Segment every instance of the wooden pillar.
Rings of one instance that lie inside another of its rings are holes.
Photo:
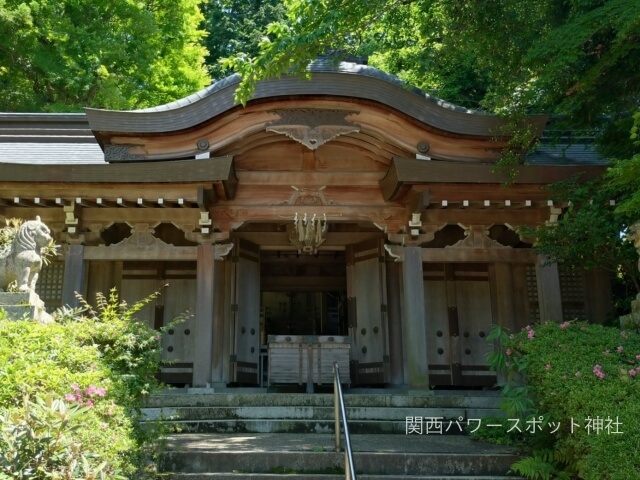
[[[563,319],[562,301],[558,268],[557,263],[548,264],[548,259],[544,256],[538,255],[536,265],[536,273],[540,311],[540,318],[541,322],[546,322],[551,321],[560,323]]]
[[[585,272],[585,284],[586,308],[587,318],[589,322],[602,324],[611,315],[613,308],[611,276],[609,272],[600,269],[595,269]]]
[[[400,284],[401,280],[400,271],[401,263],[393,262],[386,262],[386,278],[387,296],[389,343],[390,369],[390,384],[395,385],[400,385],[404,384],[404,371],[403,350],[401,296]]]
[[[516,332],[517,328],[515,314],[515,303],[514,282],[511,265],[507,263],[496,263],[489,268],[492,290],[492,307],[494,311],[494,318],[496,323],[501,327],[507,329],[511,332]]]
[[[108,297],[112,288],[114,287],[114,262],[110,261],[94,261],[92,262],[88,262],[88,272],[87,287],[86,289],[87,295],[86,299],[90,304],[95,306],[97,294],[102,294],[106,297]],[[119,288],[117,293],[120,293]]]
[[[226,382],[225,375],[225,358],[228,358],[228,353],[225,357],[225,317],[225,303],[223,300],[225,297],[225,275],[226,265],[224,261],[219,260],[214,262],[215,295],[213,325],[213,341],[212,386],[219,387],[225,386]]]
[[[215,284],[214,279],[214,245],[198,245],[197,249],[196,300],[195,323],[193,380],[193,387],[210,387],[212,380],[213,348],[213,329]]]
[[[69,245],[65,260],[65,265],[63,281],[62,304],[73,308],[81,306],[75,294],[77,293],[85,296],[86,276],[87,265],[84,259],[84,245]]]
[[[422,260],[422,249],[418,247],[404,247],[404,260],[402,266],[403,294],[402,335],[407,364],[408,385],[410,389],[429,389],[429,383],[426,325],[423,273]]]

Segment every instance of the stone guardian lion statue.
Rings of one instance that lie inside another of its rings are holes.
[[[16,282],[19,291],[35,291],[36,282],[43,263],[42,256],[42,248],[48,245],[52,238],[49,228],[41,221],[39,216],[36,220],[26,221],[19,228],[18,232],[10,245],[0,252],[0,291],[5,291],[12,282]]]

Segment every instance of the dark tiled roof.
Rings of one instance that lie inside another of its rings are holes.
[[[56,114],[34,113],[28,114],[0,113],[0,163],[58,164],[95,164],[104,163],[104,155],[90,128],[86,113],[68,114]],[[352,87],[358,83],[358,78],[368,78],[382,81],[395,87],[391,93],[395,95],[403,93],[410,96],[404,100],[414,104],[410,108],[426,109],[425,105],[432,105],[429,116],[440,116],[440,121],[455,123],[455,118],[446,120],[447,115],[461,116],[465,118],[486,118],[489,117],[445,102],[407,85],[396,77],[367,66],[344,62],[337,64],[328,60],[319,60],[310,65],[309,69],[316,73],[340,73],[345,75],[339,85],[343,86],[350,80],[356,80]],[[573,143],[554,143],[543,140],[537,150],[527,156],[526,163],[534,165],[600,165],[608,162],[597,153],[592,142],[578,140]],[[233,92],[240,80],[237,75],[233,75],[179,101],[152,108],[128,113],[140,118],[162,114],[171,116],[174,120],[178,119],[177,110],[186,113],[183,106],[199,103],[208,97],[215,97],[218,103],[201,111],[201,115],[212,115],[219,109],[227,109],[234,105]],[[328,94],[337,84],[335,74],[316,83],[315,87]],[[260,95],[287,95],[285,90],[280,91],[277,86],[279,79],[267,82]],[[369,94],[375,96],[378,87],[369,84]],[[93,112],[104,113],[109,117],[120,112],[93,110]],[[290,86],[294,80],[289,80],[286,84]],[[417,99],[422,106],[416,106]],[[309,82],[305,84],[309,87],[313,84]]]
[[[581,143],[578,142],[574,143],[547,143],[543,142],[535,151],[527,156],[525,163],[535,165],[605,165],[609,162],[597,152],[593,143],[589,142]]]
[[[49,164],[71,164],[104,163],[104,155],[89,127],[85,114],[26,114],[0,113],[0,162],[6,163]]]
[[[252,99],[261,99],[294,96],[328,96],[371,100],[403,112],[419,121],[444,131],[463,135],[490,136],[502,122],[499,117],[449,104],[403,82],[397,78],[372,67],[346,62],[335,63],[327,60],[320,60],[311,64],[309,70],[314,73],[309,80],[285,75],[280,78],[258,82]],[[240,80],[239,75],[232,75],[190,96],[168,104],[148,109],[132,111],[118,111],[95,109],[86,109],[91,127],[95,132],[144,133],[175,132],[192,128],[228,111],[237,106],[234,95]],[[532,119],[540,129],[546,121],[546,116],[533,116]]]

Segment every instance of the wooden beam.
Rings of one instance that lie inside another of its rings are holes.
[[[422,220],[423,224],[427,224],[440,225],[450,223],[453,218],[456,223],[475,225],[509,224],[516,225],[534,225],[547,220],[549,215],[549,210],[547,206],[543,208],[531,208],[519,210],[513,209],[478,209],[472,208],[464,209],[462,208],[454,210],[448,209],[429,209],[424,212],[422,216]]]
[[[242,238],[265,247],[276,247],[280,246],[284,249],[288,249],[292,248],[287,232],[234,232],[234,238]],[[383,238],[385,234],[382,232],[328,232],[326,239],[321,248],[333,246],[342,246],[354,243],[359,243],[366,240]]]
[[[216,202],[216,195],[214,189],[209,189],[202,187],[198,187],[197,194],[197,204],[201,211],[209,211],[210,207]]]
[[[412,196],[409,202],[410,213],[420,213],[428,207],[430,202],[430,195],[428,189],[424,189],[424,190]]]
[[[399,192],[404,185],[413,185],[438,183],[489,184],[501,184],[510,182],[514,184],[546,184],[570,179],[575,176],[579,176],[582,181],[598,177],[608,168],[603,165],[566,166],[550,165],[522,165],[515,168],[515,177],[512,181],[507,174],[495,170],[495,166],[490,164],[479,164],[439,161],[424,161],[408,158],[396,158],[392,162],[386,174],[380,182],[381,191],[385,200],[390,201],[397,200]]]
[[[310,275],[300,276],[272,276],[266,275],[261,278],[261,287],[265,289],[283,291],[315,289],[324,291],[346,289],[346,277],[326,276],[314,276]]]
[[[365,171],[361,172],[345,171],[336,172],[300,171],[251,171],[244,170],[236,172],[238,179],[244,186],[253,185],[277,185],[289,187],[290,185],[294,185],[298,187],[314,187],[319,185],[344,186],[350,187],[359,186],[369,186],[373,185],[377,186],[384,173],[377,171],[373,172]]]
[[[229,183],[224,189],[233,194],[237,181],[233,164],[233,157],[226,156],[208,159],[144,162],[61,165],[0,163],[0,176],[3,182],[24,182],[35,183],[39,182],[56,183],[141,183],[214,182],[218,181]]]
[[[436,248],[422,248],[422,262],[457,262],[461,263],[474,262],[497,262],[520,263],[536,263],[536,255],[534,251],[530,249],[496,248],[495,249],[469,248],[446,248],[442,249]]]
[[[406,215],[405,207],[398,206],[351,206],[329,205],[318,206],[284,205],[277,205],[271,206],[255,205],[222,206],[216,205],[211,208],[211,216],[215,222],[223,223],[231,221],[235,222],[268,221],[277,221],[281,222],[292,221],[296,213],[305,213],[311,217],[315,214],[321,217],[326,214],[328,222],[369,221],[381,223],[387,221],[392,217],[405,219]]]
[[[169,261],[192,261],[197,259],[197,247],[180,247],[168,246],[164,248],[150,247],[140,247],[111,245],[113,246],[88,246],[84,247],[84,259],[87,260],[113,261],[120,260],[124,261],[129,260],[152,261],[156,260]]]
[[[96,198],[96,205],[99,207],[112,207],[115,205],[113,201],[110,201],[105,199],[101,197],[97,197],[99,198]]]

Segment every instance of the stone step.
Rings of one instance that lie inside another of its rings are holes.
[[[148,407],[142,410],[147,420],[159,420],[171,424],[177,432],[217,433],[232,432],[289,432],[308,433],[331,432],[334,428],[333,394],[268,394],[258,393],[240,394],[214,393],[210,394],[192,394],[158,395],[151,398]],[[407,417],[440,418],[448,422],[447,434],[460,433],[459,423],[463,425],[470,419],[479,419],[500,414],[498,407],[500,399],[491,391],[483,395],[473,391],[474,395],[443,395],[351,394],[344,397],[352,432],[362,434],[391,433],[405,433]]]
[[[302,406],[333,407],[333,394],[305,394],[299,393],[293,394],[271,393],[181,393],[181,391],[170,391],[165,394],[153,395],[148,402],[148,407],[152,408],[171,407],[207,407],[272,406]],[[345,404],[350,407],[394,407],[417,408],[497,408],[501,399],[496,391],[477,391],[453,393],[427,392],[421,395],[411,394],[345,394]]]
[[[174,473],[174,478],[275,478],[279,475],[296,478],[293,474],[305,474],[299,478],[333,479],[344,475],[344,453],[335,451],[334,436],[330,434],[285,434],[221,435],[217,434],[187,435],[171,435],[167,440],[167,450],[161,460],[162,471]],[[515,449],[475,442],[465,436],[409,435],[374,435],[352,435],[356,473],[375,477],[402,476],[406,478],[503,478],[513,462],[520,458]]]
[[[189,473],[201,473],[213,471],[251,473],[287,472],[314,473],[322,472],[337,473],[344,470],[344,454],[323,452],[253,452],[249,455],[242,452],[233,452],[217,453],[193,451],[191,452],[173,452],[168,460],[172,462],[170,471],[183,471],[187,468]],[[354,458],[356,472],[383,475],[406,475],[410,474],[459,476],[464,475],[504,475],[519,457],[507,454],[458,454],[454,455],[446,453],[422,454],[413,453],[399,454],[372,453],[355,453]]]
[[[330,433],[334,432],[334,420],[257,419],[253,420],[241,419],[237,420],[225,419],[223,420],[190,420],[184,421],[178,420],[168,421],[172,431],[178,433]],[[349,428],[351,433],[372,435],[379,434],[405,434],[407,430],[407,419],[399,421],[383,420],[349,420]],[[460,421],[454,420],[442,420],[442,435],[463,435],[466,430],[467,420]],[[471,422],[470,426],[476,426],[477,422]],[[440,428],[433,425],[432,429]]]
[[[334,407],[268,406],[253,406],[251,407],[180,407],[146,408],[144,412],[146,418],[150,420],[180,420],[185,421],[233,419],[256,420],[254,419],[330,420],[334,418]],[[397,421],[416,416],[447,419],[470,418],[480,418],[490,413],[497,414],[499,409],[458,408],[380,407],[346,407],[347,417],[350,421],[365,420],[380,420]]]
[[[344,480],[345,474],[289,474],[267,473],[251,473],[247,474],[239,473],[199,473],[193,474],[185,473],[171,474],[171,480],[277,480],[281,479],[292,480],[296,479],[303,480]],[[421,475],[376,475],[358,474],[358,479],[369,480],[526,480],[521,477],[495,475],[487,476],[467,475],[463,476]]]

